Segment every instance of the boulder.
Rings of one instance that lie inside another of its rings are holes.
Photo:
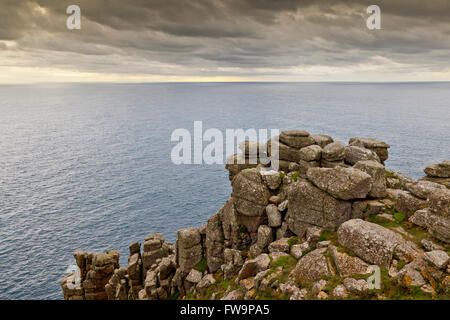
[[[289,252],[289,244],[288,242],[289,238],[283,238],[270,243],[268,249],[270,253],[277,252]]]
[[[259,169],[255,168],[253,169],[246,169],[241,171],[232,181],[232,196],[235,206],[235,208],[240,214],[251,217],[256,216],[262,216],[265,212],[265,207],[268,203],[271,194],[263,181]]]
[[[376,264],[381,266],[388,267],[392,259],[395,249],[400,245],[406,245],[406,242],[401,235],[395,232],[376,224],[364,221],[360,219],[352,219],[342,224],[338,230],[338,240],[340,245],[351,250],[359,257],[365,261],[372,264]]]
[[[345,156],[345,149],[344,145],[340,142],[335,142],[328,144],[323,148],[322,153],[322,158],[327,161],[340,161],[344,160]]]
[[[308,132],[301,130],[287,130],[280,133],[279,140],[283,143],[293,148],[299,149],[307,146],[315,144],[315,143],[314,139],[310,136]]]
[[[273,240],[273,234],[272,230],[269,226],[265,225],[261,225],[258,229],[257,242],[258,247],[262,249],[263,250],[268,247],[268,246]]]
[[[362,147],[354,146],[348,146],[346,147],[345,148],[345,162],[350,164],[353,165],[357,163],[358,161],[373,160],[371,161],[381,162],[381,161],[376,153],[368,149]]]
[[[450,243],[450,219],[437,215],[433,214],[429,214],[428,217],[428,232],[433,236],[438,239],[447,243]]]
[[[188,281],[194,284],[195,284],[199,283],[202,279],[203,275],[200,271],[193,269],[192,269],[189,273],[186,278],[186,281]]]
[[[332,272],[329,268],[329,264],[325,256],[326,248],[320,248],[322,249],[317,249],[307,254],[300,259],[297,263],[296,267],[292,271],[289,278],[293,278],[296,281],[317,281],[325,277],[332,275],[333,270]]]
[[[407,220],[410,222],[416,225],[421,227],[426,228],[428,223],[428,210],[424,209],[420,209],[422,210],[418,210]]]
[[[268,255],[266,254],[262,254],[255,258],[256,259],[247,260],[244,264],[242,268],[239,272],[237,279],[237,281],[251,277],[255,276],[256,274],[260,272],[268,269],[270,265],[270,259]]]
[[[444,250],[444,247],[435,243],[432,241],[428,239],[422,239],[421,242],[422,246],[428,251],[439,250]]]
[[[311,135],[311,136],[317,145],[318,145],[322,148],[323,148],[327,145],[334,142],[332,138],[330,136],[322,134],[319,134],[315,135]]]
[[[314,186],[310,182],[303,180],[299,180],[296,182],[292,183],[288,191],[289,208],[288,213],[289,217],[286,219],[290,230],[295,233],[298,237],[302,237],[308,228],[312,226],[328,227],[332,228],[351,218],[351,203],[339,200],[334,198],[327,193]]]
[[[293,245],[291,248],[290,253],[295,259],[299,259],[301,258],[303,254],[302,247],[301,245]]]
[[[376,198],[381,198],[386,196],[386,185],[385,170],[383,165],[378,162],[371,160],[364,161],[358,161],[354,166],[354,168],[362,171],[370,175],[371,177],[372,188],[370,190],[368,196]]]
[[[450,178],[450,161],[446,160],[438,164],[434,164],[426,167],[424,171],[427,175],[428,176],[433,177],[446,178]]]
[[[278,209],[278,207],[272,204],[269,204],[266,208],[267,218],[268,216],[268,222],[270,227],[277,227],[281,226],[282,221],[282,217],[280,212]]]
[[[431,214],[433,214],[446,218],[450,218],[450,190],[448,189],[436,189],[435,191],[430,194],[429,193],[428,202],[429,210]]]
[[[203,250],[201,242],[201,237],[199,232],[197,228],[186,228],[178,231],[177,236],[176,246],[177,254],[176,256],[177,260],[177,264],[179,265],[181,272],[187,275],[194,266],[202,259],[203,255]]]
[[[242,252],[238,250],[226,248],[224,251],[224,256],[225,264],[221,266],[221,268],[224,274],[224,279],[228,280],[233,278],[234,276],[238,274],[244,263]]]
[[[213,275],[211,274],[207,274],[198,282],[196,288],[199,290],[203,290],[208,288],[213,285],[216,281]]]
[[[429,196],[429,195],[433,193],[439,189],[446,189],[446,187],[437,183],[432,182],[428,181],[420,181],[412,183],[407,183],[406,186],[406,190],[410,192],[413,195],[419,198],[426,200]]]
[[[307,173],[307,178],[316,186],[320,189],[328,193],[334,197],[343,200],[348,200],[352,199],[365,198],[371,189],[372,187],[371,176],[366,173],[354,168],[349,168],[338,167],[334,168],[310,168]]]
[[[281,176],[279,172],[278,171],[268,170],[261,170],[260,173],[263,179],[263,180],[269,189],[274,190],[278,189],[280,187],[281,181]]]
[[[449,262],[449,257],[447,253],[445,251],[441,250],[432,250],[434,251],[426,252],[424,255],[424,259],[430,264],[438,269],[446,269]]]
[[[300,149],[300,159],[306,161],[319,161],[321,158],[322,149],[320,146],[316,145],[311,145]]]
[[[397,199],[395,203],[395,209],[399,212],[406,214],[409,217],[415,213],[418,210],[425,208],[426,204],[426,201],[413,196],[408,192],[401,192],[399,193],[398,194]]]
[[[343,280],[343,284],[348,291],[349,292],[354,295],[359,295],[363,294],[368,291],[368,285],[366,281],[361,279],[362,280],[357,280],[353,278],[346,278]]]
[[[368,269],[369,265],[357,257],[353,257],[344,252],[339,252],[337,247],[331,245],[327,248],[333,260],[337,270],[340,276],[344,277],[361,274],[366,274]]]
[[[351,138],[349,141],[349,145],[363,147],[369,149],[377,154],[379,158],[382,162],[386,161],[388,158],[388,148],[390,148],[390,145],[382,141],[379,141],[372,138],[368,138],[354,137],[356,138]]]
[[[444,186],[449,189],[450,189],[450,178],[445,178],[433,177],[425,176],[421,178],[420,177],[419,181],[428,181],[436,183]]]

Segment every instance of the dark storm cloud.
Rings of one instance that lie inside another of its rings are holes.
[[[417,70],[432,71],[450,68],[450,0],[421,1],[417,0],[389,0],[377,1],[351,0],[296,0],[141,0],[119,1],[97,0],[1,0],[0,5],[0,41],[5,40],[11,44],[0,43],[0,52],[15,50],[22,53],[22,65],[37,64],[42,66],[65,67],[83,71],[97,72],[199,75],[210,75],[219,74],[230,75],[277,74],[277,70],[306,66],[346,67],[351,65],[391,63],[401,71],[404,65],[416,66]],[[82,29],[78,31],[69,31],[65,27],[67,5],[78,4],[82,10]],[[382,30],[370,31],[365,26],[367,15],[366,8],[376,2],[382,9]],[[180,66],[178,70],[167,65]]]

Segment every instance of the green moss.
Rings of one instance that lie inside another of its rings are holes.
[[[293,237],[286,242],[288,243],[290,250],[292,247],[292,246],[298,243],[298,237]]]
[[[385,177],[399,179],[397,175],[393,172],[391,171],[385,170]]]
[[[297,181],[298,178],[301,173],[299,169],[298,171],[297,171],[291,175],[291,179],[294,181]]]
[[[194,268],[196,270],[203,273],[207,270],[207,262],[206,258],[202,258],[197,264]]]

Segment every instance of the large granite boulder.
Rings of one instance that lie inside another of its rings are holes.
[[[362,147],[374,151],[378,156],[382,163],[388,159],[388,148],[390,148],[390,145],[382,141],[379,141],[372,138],[368,138],[354,137],[356,138],[351,138],[349,141],[349,145]]]
[[[356,199],[361,198],[365,198],[371,189],[372,187],[372,179],[370,175],[358,169],[352,168],[334,167],[336,168],[310,168],[307,173],[307,178],[316,186],[336,198],[344,200]]]
[[[315,140],[312,138],[308,132],[301,130],[289,130],[281,132],[281,133],[279,137],[280,142],[281,142],[288,146],[293,148],[300,149],[307,146],[315,144]]]
[[[344,160],[345,156],[345,149],[344,145],[340,142],[335,142],[328,144],[323,148],[322,153],[322,158],[327,161],[333,162],[336,161],[340,161]]]
[[[297,281],[307,281],[311,282],[313,281],[317,281],[325,277],[332,275],[334,271],[331,266],[325,255],[327,248],[321,248],[313,251],[307,254],[300,259],[297,263],[296,267],[292,271],[289,277]]]
[[[385,170],[383,165],[376,161],[370,160],[364,161],[358,161],[354,166],[354,168],[363,171],[371,176],[372,187],[370,190],[368,195],[371,197],[380,198],[386,196],[386,185]]]
[[[381,161],[376,153],[369,149],[363,148],[364,147],[352,146],[349,146],[345,147],[345,162],[350,164],[353,165],[357,163],[359,161],[371,160],[379,162],[381,162]]]
[[[269,199],[271,195],[269,190],[263,180],[258,168],[254,168],[252,169],[246,169],[241,171],[232,181],[232,197],[236,209],[240,214],[251,217],[264,215],[265,211],[265,207],[268,203]]]
[[[320,146],[316,145],[311,145],[300,149],[300,159],[306,161],[319,161],[321,158],[322,149]]]
[[[406,190],[410,192],[413,195],[419,198],[426,200],[430,194],[431,194],[439,189],[446,189],[446,187],[440,184],[429,181],[422,181],[424,180],[416,182],[406,184]]]
[[[307,228],[313,226],[328,227],[332,228],[338,226],[343,222],[351,218],[351,203],[339,200],[333,197],[316,187],[311,183],[300,178],[298,181],[291,184],[288,191],[288,195],[289,207],[288,211],[289,217],[287,220],[290,230],[300,237],[304,235]]]
[[[446,160],[438,164],[434,164],[426,167],[424,171],[427,175],[428,176],[433,177],[446,178],[450,178],[450,160]]]
[[[409,217],[411,216],[418,210],[425,208],[426,204],[426,200],[420,199],[414,196],[410,193],[406,191],[402,191],[404,192],[398,192],[398,194],[396,198],[395,207],[397,211],[405,214]]]
[[[410,244],[406,242],[400,234],[376,224],[364,221],[360,219],[352,219],[342,224],[338,230],[338,240],[340,245],[354,252],[359,257],[368,263],[375,264],[385,267],[389,266],[395,252],[411,252],[410,248]]]
[[[311,135],[311,136],[314,140],[316,144],[323,148],[327,145],[334,142],[334,140],[330,136],[323,134],[318,134],[316,135]]]

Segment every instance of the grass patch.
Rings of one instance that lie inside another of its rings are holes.
[[[397,212],[396,211],[393,215],[395,220],[399,223],[403,222],[405,218],[405,214]]]
[[[337,245],[338,243],[337,232],[336,232],[333,230],[325,230],[320,234],[319,241],[319,242],[324,241],[331,241],[332,244]]]

